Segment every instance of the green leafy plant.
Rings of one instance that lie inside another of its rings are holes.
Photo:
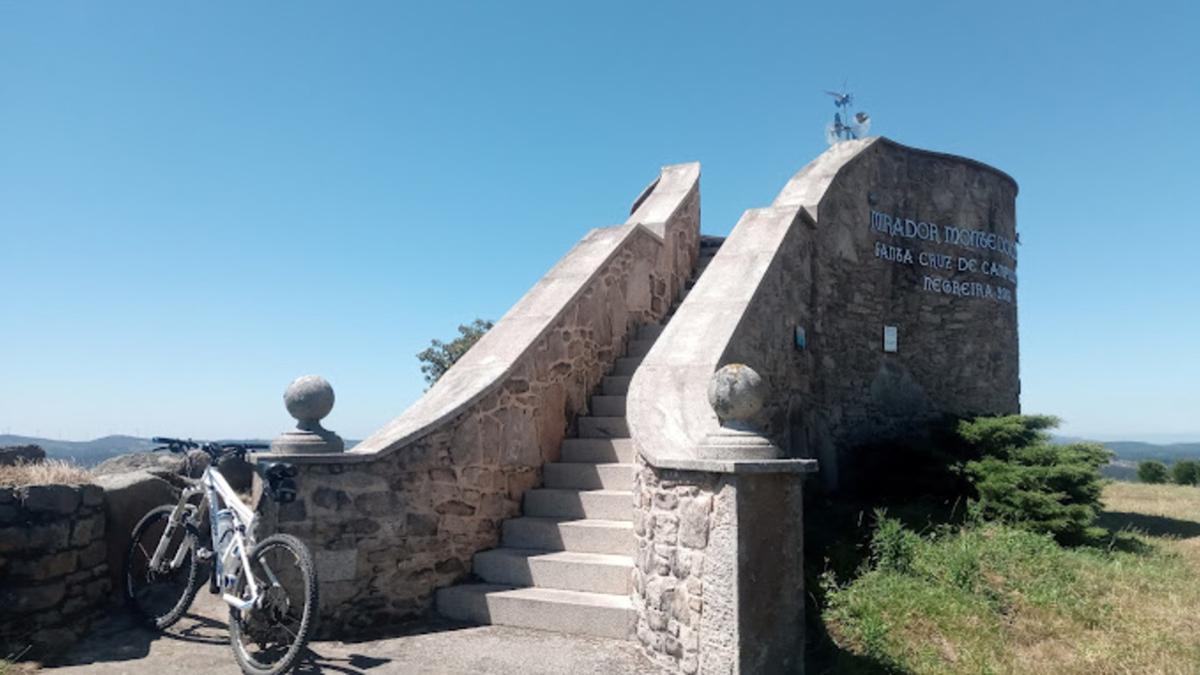
[[[1054,416],[1017,416],[985,417],[959,423],[959,437],[981,458],[967,463],[965,469],[976,493],[972,511],[980,519],[1014,524],[1036,532],[1051,534],[1063,543],[1078,543],[1101,533],[1092,527],[1100,510],[1100,495],[1104,483],[1099,470],[1112,454],[1101,445],[1093,443],[1053,444],[1047,431],[1060,423]]]
[[[458,327],[459,337],[447,342],[435,339],[431,341],[431,346],[417,354],[418,360],[422,362],[421,369],[427,383],[432,386],[439,379],[488,331],[494,326],[494,322],[477,318],[469,324],[463,324]]]
[[[1163,483],[1167,482],[1168,476],[1168,472],[1166,467],[1162,462],[1151,460],[1138,463],[1137,473],[1139,481],[1144,483],[1155,484]]]

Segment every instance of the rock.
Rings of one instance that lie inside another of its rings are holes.
[[[347,492],[340,490],[332,489],[324,487],[319,487],[314,492],[312,498],[313,504],[321,508],[338,511],[345,508],[353,503]]]
[[[73,529],[70,542],[71,545],[77,547],[84,546],[90,543],[95,539],[103,535],[105,528],[105,517],[101,514],[97,514],[90,517],[76,520]]]
[[[161,472],[167,472],[173,474],[183,474],[187,461],[187,456],[166,452],[137,452],[116,456],[102,462],[93,469],[93,473],[98,476],[122,474],[134,471]]]
[[[0,466],[11,466],[20,463],[36,463],[44,461],[46,457],[45,451],[37,445],[27,445],[25,446],[13,446],[0,448]]]
[[[71,525],[68,520],[63,519],[49,524],[43,524],[37,527],[27,527],[25,545],[31,550],[43,549],[52,550],[58,550],[66,548],[69,544]]]
[[[412,536],[428,536],[435,535],[438,530],[438,517],[431,515],[412,513],[408,513],[406,519],[406,523],[407,533]]]
[[[65,582],[60,581],[46,585],[14,587],[0,593],[0,601],[7,610],[16,613],[30,613],[49,608],[58,604],[64,597],[66,590]]]
[[[708,522],[712,501],[710,494],[703,496],[691,499],[684,503],[681,509],[681,516],[679,537],[682,544],[691,548],[702,549],[707,545],[708,533]]]
[[[25,509],[34,513],[41,512],[62,515],[68,515],[74,513],[79,506],[81,499],[81,492],[76,486],[58,485],[33,485],[22,490],[22,504]]]
[[[10,570],[10,574],[23,579],[35,581],[42,581],[68,575],[77,568],[77,553],[73,551],[63,551],[50,555],[41,555],[31,559],[13,561]]]
[[[105,542],[110,576],[113,589],[119,592],[123,590],[122,576],[125,556],[133,529],[139,520],[150,510],[161,505],[177,503],[179,492],[166,481],[145,471],[134,471],[125,473],[100,476],[95,481],[105,492],[105,508],[107,519]]]

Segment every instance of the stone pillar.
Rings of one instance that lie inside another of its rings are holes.
[[[746,365],[734,364],[716,371],[708,396],[722,423],[722,430],[710,434],[697,450],[698,458],[655,467],[641,461],[635,483],[636,506],[634,526],[637,544],[633,599],[638,616],[636,635],[652,659],[667,672],[714,674],[804,673],[803,483],[806,474],[817,470],[814,459],[777,459],[780,450],[757,432],[756,420],[765,390],[758,375]]]

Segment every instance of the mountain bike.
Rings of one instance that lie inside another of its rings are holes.
[[[242,671],[254,675],[276,675],[292,668],[305,648],[316,617],[318,602],[315,566],[306,545],[291,535],[277,534],[255,541],[256,513],[244,503],[216,466],[231,457],[243,461],[247,452],[268,446],[248,443],[216,443],[156,437],[157,449],[180,453],[200,450],[211,460],[199,479],[188,479],[178,503],[151,509],[133,529],[124,568],[127,600],[133,610],[159,631],[177,622],[191,604],[207,576],[210,590],[229,605],[229,629],[231,646]],[[265,495],[281,503],[295,501],[295,467],[277,462],[263,468]]]

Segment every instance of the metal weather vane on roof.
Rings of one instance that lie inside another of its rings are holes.
[[[860,111],[852,114],[853,94],[847,91],[844,83],[841,93],[827,90],[824,92],[834,98],[834,105],[838,110],[835,114],[834,119],[826,128],[826,140],[831,145],[841,141],[858,139],[864,137],[869,133],[871,118],[866,112]]]

